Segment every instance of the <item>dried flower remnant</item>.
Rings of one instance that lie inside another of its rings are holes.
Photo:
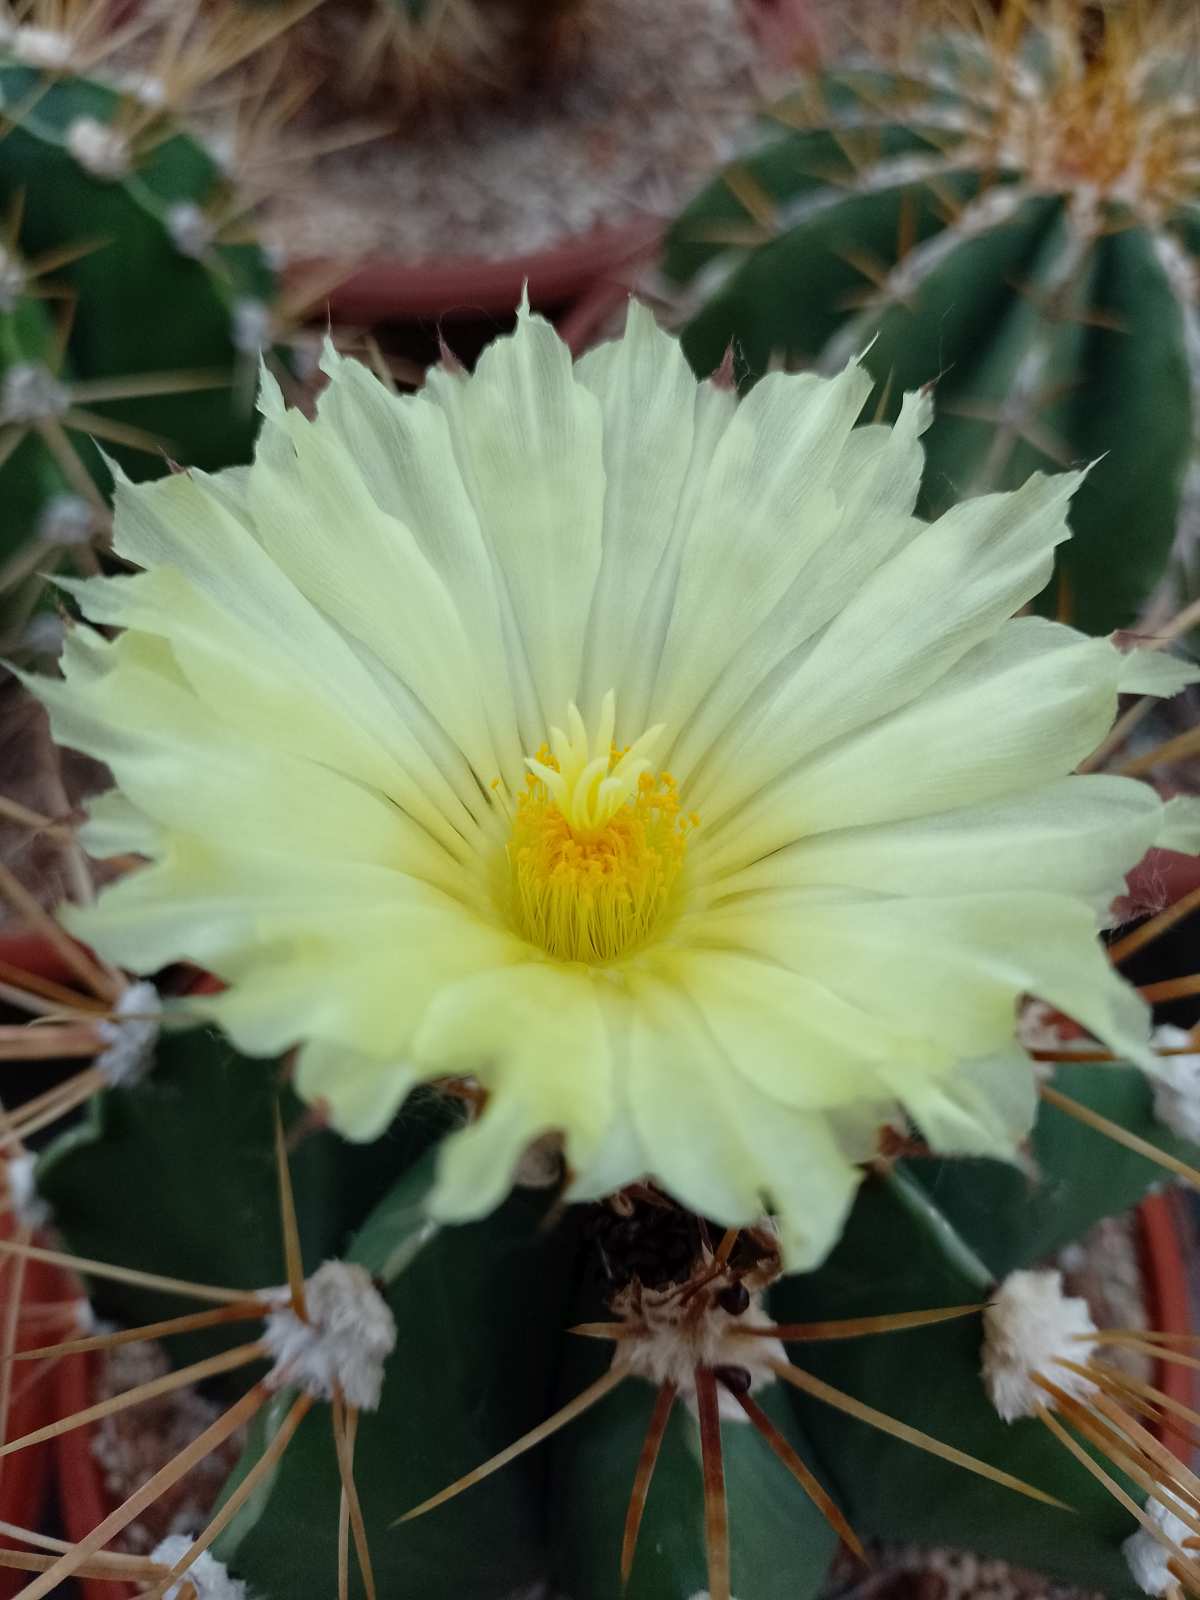
[[[785,1344],[891,1334],[977,1314],[982,1307],[965,1305],[841,1321],[778,1325],[765,1316],[761,1296],[782,1270],[776,1230],[766,1221],[752,1228],[727,1230],[715,1248],[705,1242],[682,1280],[648,1287],[635,1275],[620,1282],[609,1303],[616,1320],[578,1325],[573,1333],[613,1344],[613,1358],[607,1371],[560,1410],[493,1458],[406,1514],[404,1521],[426,1514],[503,1467],[597,1404],[620,1383],[635,1377],[655,1387],[656,1398],[633,1480],[620,1556],[622,1582],[632,1573],[640,1528],[659,1452],[676,1401],[683,1401],[699,1424],[709,1591],[714,1600],[731,1600],[730,1550],[721,1437],[722,1426],[750,1423],[859,1560],[866,1560],[861,1542],[827,1490],[755,1399],[755,1392],[780,1379],[872,1426],[1016,1492],[1055,1506],[1060,1503],[1038,1488],[900,1422],[817,1379],[786,1357]],[[652,1202],[660,1217],[666,1261],[674,1254],[673,1208],[660,1197]],[[610,1269],[621,1280],[620,1256],[603,1252]],[[617,1197],[609,1206],[624,1208],[625,1197]],[[644,1233],[638,1240],[638,1252],[647,1249]]]

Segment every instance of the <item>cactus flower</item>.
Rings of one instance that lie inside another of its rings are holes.
[[[117,788],[94,805],[86,839],[95,854],[138,853],[149,861],[70,918],[76,934],[133,971],[185,958],[215,971],[228,988],[198,1004],[252,1055],[299,1046],[296,1087],[352,1139],[378,1136],[419,1081],[473,1078],[482,1113],[445,1142],[432,1208],[446,1220],[480,1216],[502,1198],[529,1143],[552,1130],[563,1138],[570,1198],[595,1197],[649,1174],[691,1209],[729,1224],[775,1214],[789,1266],[812,1266],[832,1244],[881,1125],[905,1113],[937,1150],[1011,1156],[1035,1115],[1034,1071],[1012,1036],[1018,997],[1036,993],[1131,1059],[1148,1060],[1145,1007],[1104,958],[1096,927],[1128,867],[1186,826],[1146,785],[1072,772],[1109,728],[1120,689],[1170,694],[1195,675],[1177,662],[1015,613],[1045,585],[1077,475],[1032,478],[1021,490],[968,500],[931,524],[914,516],[929,398],[908,396],[894,426],[855,426],[872,381],[855,362],[834,378],[774,374],[741,402],[722,383],[696,382],[675,342],[633,305],[624,337],[573,363],[554,331],[527,311],[469,375],[438,369],[418,395],[394,396],[361,365],[327,353],[328,384],[314,421],[289,409],[264,376],[261,437],[252,467],[117,487],[115,548],[142,572],[72,585],[87,619],[67,640],[63,682],[38,682],[59,739],[109,763]]]

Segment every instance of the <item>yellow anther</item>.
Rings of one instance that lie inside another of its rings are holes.
[[[681,816],[675,781],[668,773],[653,775],[647,753],[663,732],[653,727],[627,748],[618,749],[611,740],[616,708],[611,691],[602,702],[597,738],[590,739],[576,706],[568,707],[568,733],[552,728],[550,744],[530,759],[525,791],[519,795],[508,853],[513,916],[524,936],[561,959],[591,962],[609,961],[643,941],[662,915],[684,860],[686,836],[699,818]]]

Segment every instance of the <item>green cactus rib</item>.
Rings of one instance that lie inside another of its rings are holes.
[[[1194,465],[1200,433],[1200,343],[1196,309],[1200,271],[1200,207],[1192,196],[1200,183],[1185,161],[1138,186],[1120,171],[1103,184],[1046,166],[1028,167],[1018,140],[1001,137],[1004,93],[1038,94],[1047,70],[1036,33],[1002,74],[979,40],[934,39],[905,71],[858,64],[835,69],[779,105],[770,138],[719,176],[677,219],[667,241],[662,268],[683,298],[685,348],[697,372],[711,372],[732,345],[741,383],[751,383],[774,363],[831,371],[864,352],[883,415],[893,416],[904,390],[934,383],[938,410],[929,434],[921,512],[932,516],[963,494],[1015,486],[1032,471],[1095,463],[1071,513],[1074,532],[1041,605],[1096,633],[1133,625],[1167,572],[1182,508],[1200,492]],[[1142,94],[1167,91],[1149,74]]]
[[[255,431],[253,397],[259,349],[269,343],[276,282],[261,248],[233,233],[241,199],[213,156],[170,112],[154,107],[154,84],[123,87],[79,75],[38,70],[0,50],[0,215],[8,219],[0,262],[10,305],[0,304],[0,379],[24,362],[52,369],[78,398],[83,415],[70,433],[70,453],[48,451],[33,417],[33,433],[5,460],[1,441],[13,435],[7,398],[0,406],[0,472],[9,513],[0,561],[0,591],[7,590],[2,560],[15,558],[20,594],[0,596],[0,634],[6,650],[19,642],[18,624],[32,606],[45,604],[45,590],[22,573],[42,545],[47,512],[64,493],[95,499],[102,534],[109,474],[87,438],[94,431],[132,477],[158,475],[173,461],[211,469],[248,459]],[[63,344],[63,359],[43,360],[43,353]],[[24,349],[38,326],[37,349]]]
[[[398,1346],[386,1365],[382,1408],[361,1420],[354,1461],[379,1591],[403,1600],[499,1600],[544,1577],[578,1600],[619,1600],[622,1522],[655,1391],[634,1377],[548,1441],[417,1521],[398,1523],[404,1512],[506,1446],[596,1379],[609,1351],[565,1330],[604,1313],[606,1290],[584,1207],[547,1214],[548,1197],[518,1191],[496,1215],[468,1226],[435,1228],[424,1211],[449,1114],[442,1100],[420,1093],[375,1146],[348,1146],[326,1131],[298,1143],[291,1165],[305,1268],[342,1253],[375,1274],[397,1319]],[[1122,1596],[1129,1585],[1120,1546],[1131,1521],[1034,1421],[1002,1425],[979,1385],[980,1322],[969,1317],[900,1333],[792,1346],[793,1359],[831,1386],[1024,1479],[1077,1507],[1077,1516],[1035,1505],[795,1394],[766,1388],[756,1396],[776,1427],[842,1508],[859,1537],[948,1543],[994,1554]],[[79,1254],[145,1270],[260,1288],[283,1278],[273,1150],[278,1067],[239,1058],[211,1031],[165,1032],[154,1072],[135,1087],[102,1093],[81,1125],[59,1137],[39,1162],[38,1184],[69,1247]],[[989,1160],[909,1159],[900,1168],[908,1195],[873,1177],[864,1184],[841,1243],[821,1268],[777,1283],[770,1308],[780,1322],[826,1320],[976,1303],[986,1294],[981,1279],[1044,1261],[1104,1216],[1125,1210],[1161,1180],[1161,1169],[1051,1107],[1043,1107],[1033,1141],[1033,1172]],[[220,1537],[216,1553],[265,1600],[300,1600],[336,1587],[339,1481],[326,1407],[317,1407]],[[834,1536],[753,1428],[729,1420],[723,1429],[735,1592],[793,1600],[818,1592],[834,1550]],[[675,1404],[649,1493],[627,1600],[699,1593],[706,1581],[697,1428],[690,1410]],[[1178,1155],[1189,1147],[1156,1125],[1148,1080],[1129,1066],[1076,1064],[1056,1069],[1063,1092]],[[178,1311],[178,1304],[127,1286],[96,1284],[98,1310],[135,1325]],[[283,1392],[259,1415],[226,1497],[260,1458],[291,1407]],[[182,1365],[222,1347],[221,1329],[173,1339],[172,1358]],[[285,1123],[301,1114],[285,1091]]]

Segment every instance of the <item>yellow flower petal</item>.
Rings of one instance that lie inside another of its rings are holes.
[[[634,307],[625,336],[575,366],[549,326],[522,309],[515,334],[484,353],[473,376],[436,371],[420,395],[398,397],[330,350],[315,422],[292,414],[264,375],[262,438],[252,467],[116,489],[116,546],[143,574],[73,586],[84,614],[122,634],[72,631],[63,682],[37,681],[59,738],[109,763],[120,793],[93,808],[92,847],[152,861],[72,916],[72,927],[108,957],[145,971],[185,957],[211,967],[229,988],[195,1003],[254,1055],[300,1046],[296,1085],[351,1138],[375,1137],[417,1081],[472,1077],[482,1113],[445,1143],[433,1208],[446,1220],[478,1216],[502,1199],[526,1144],[551,1130],[564,1136],[570,1198],[593,1198],[644,1176],[719,1223],[775,1214],[791,1265],[813,1266],[834,1241],[882,1122],[905,1110],[935,1147],[1011,1156],[1034,1114],[1033,1068],[1012,1045],[1016,1001],[1031,992],[1058,1006],[1122,1054],[1146,1061],[1146,1010],[1098,946],[1097,916],[1149,843],[1200,843],[1192,811],[1125,780],[1073,775],[1110,727],[1119,692],[1171,693],[1198,675],[1189,665],[1013,614],[1045,582],[1074,478],[1036,479],[1014,494],[969,501],[929,527],[914,516],[929,398],[908,396],[895,426],[854,426],[870,382],[855,365],[835,378],[771,374],[745,399],[692,377],[676,344]]]

